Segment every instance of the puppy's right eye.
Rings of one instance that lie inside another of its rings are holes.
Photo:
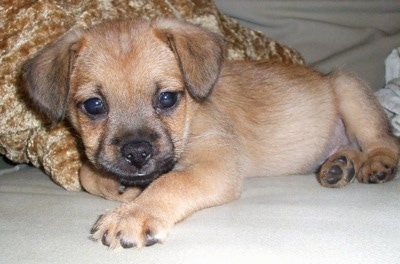
[[[106,113],[107,111],[106,107],[102,99],[98,98],[90,98],[82,103],[82,106],[85,112],[91,116],[96,116],[101,115]]]
[[[159,95],[159,106],[164,109],[173,107],[176,103],[178,99],[178,94],[174,92],[164,92]]]

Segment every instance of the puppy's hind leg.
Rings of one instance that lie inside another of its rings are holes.
[[[350,140],[359,146],[360,151],[353,149],[342,149],[335,153],[323,164],[319,173],[319,180],[323,186],[332,187],[340,187],[345,185],[352,180],[352,174],[357,177],[358,181],[364,183],[381,183],[391,180],[395,177],[399,159],[399,142],[397,138],[392,135],[390,124],[381,106],[368,87],[360,80],[350,74],[339,71],[331,75],[332,84],[336,98],[336,103],[338,111],[345,125],[347,135]]]

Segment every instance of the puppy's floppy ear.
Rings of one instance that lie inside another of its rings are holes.
[[[31,98],[36,105],[50,120],[53,124],[61,121],[64,117],[68,100],[69,86],[69,79],[71,70],[78,48],[76,44],[82,37],[84,29],[75,29],[67,33],[53,43],[46,47],[31,59],[24,64],[22,70],[22,76],[25,82],[27,90]]]
[[[205,99],[211,92],[219,77],[224,59],[224,41],[222,37],[216,34],[188,23],[181,22],[176,20],[161,19],[154,21],[153,27],[156,31],[156,35],[168,44],[174,53],[178,61],[184,80],[186,86],[193,97],[198,100]]]

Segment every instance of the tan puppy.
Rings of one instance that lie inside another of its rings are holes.
[[[379,183],[391,180],[395,175],[399,158],[398,140],[390,134],[390,126],[379,104],[365,84],[348,73],[336,72],[325,76],[303,66],[283,65],[277,62],[224,62],[224,44],[221,37],[192,25],[174,20],[157,20],[153,21],[126,21],[105,23],[86,30],[72,30],[24,65],[24,76],[30,96],[41,111],[54,123],[67,118],[82,139],[88,161],[81,170],[81,183],[88,192],[108,198],[125,201],[121,206],[102,215],[93,229],[93,238],[112,248],[151,245],[164,239],[167,232],[173,225],[202,208],[223,204],[239,198],[243,177],[293,174],[318,172],[318,179],[324,187],[342,187],[355,178],[364,183]],[[128,187],[124,193],[123,188],[117,189],[120,185]]]

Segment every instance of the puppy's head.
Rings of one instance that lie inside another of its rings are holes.
[[[172,169],[184,148],[189,126],[188,122],[193,108],[207,98],[211,92],[219,76],[223,61],[223,42],[221,37],[192,25],[174,20],[156,20],[151,22],[143,21],[125,21],[104,23],[85,30],[81,29],[71,31],[47,47],[24,65],[23,74],[28,92],[33,101],[42,112],[54,123],[61,121],[66,116],[81,137],[88,159],[97,167],[113,174],[125,185],[140,184],[147,184],[160,175]]]

